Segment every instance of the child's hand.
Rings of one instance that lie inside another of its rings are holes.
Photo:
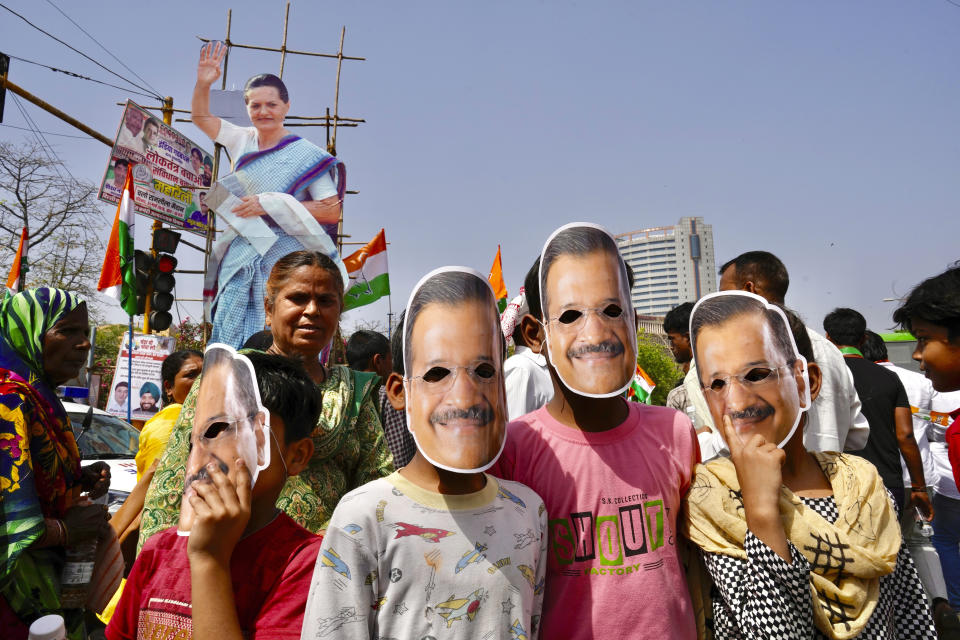
[[[235,483],[213,463],[207,465],[212,482],[193,483],[196,494],[189,498],[195,514],[190,532],[187,548],[191,563],[200,560],[211,560],[228,567],[233,549],[242,536],[250,517],[251,487],[251,477],[243,459],[237,459],[235,463],[237,472]]]

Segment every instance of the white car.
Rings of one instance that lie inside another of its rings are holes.
[[[139,446],[139,432],[127,422],[102,410],[93,407],[89,426],[84,430],[84,422],[91,407],[86,405],[69,402],[62,402],[70,420],[82,459],[82,467],[101,460],[106,461],[110,467],[111,481],[108,493],[96,501],[107,505],[111,514],[118,509],[136,484],[136,464],[134,459]]]

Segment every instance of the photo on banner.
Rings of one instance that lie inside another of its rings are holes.
[[[190,453],[187,459],[178,534],[188,535],[195,516],[189,497],[196,494],[196,483],[211,482],[206,466],[214,463],[233,482],[236,477],[236,459],[243,459],[251,476],[251,487],[255,484],[259,471],[270,465],[270,411],[262,404],[254,368],[250,360],[228,345],[213,343],[205,351],[192,427]]]
[[[130,397],[131,420],[147,420],[153,417],[161,407],[161,397],[162,382],[161,369],[163,362],[175,349],[175,338],[149,334],[134,333],[132,363],[128,362],[129,342],[129,334],[124,333],[121,339],[112,382],[106,404],[106,411],[126,421],[127,417],[127,398]]]
[[[486,277],[476,270],[464,267],[448,266],[431,271],[418,282],[409,298],[403,326],[404,390],[407,424],[419,451],[432,465],[445,470],[462,473],[477,473],[488,469],[501,454],[506,440],[507,405],[503,376],[503,343],[494,293]]]
[[[691,346],[701,386],[715,424],[721,425],[725,416],[729,418],[734,430],[744,443],[754,434],[760,434],[769,442],[776,442],[780,449],[790,440],[800,423],[802,414],[812,406],[807,361],[798,351],[789,322],[783,310],[755,294],[744,291],[723,291],[704,296],[695,304],[690,317]]]
[[[540,296],[547,352],[550,362],[564,386],[579,395],[597,398],[619,396],[631,386],[637,366],[637,342],[636,317],[633,309],[626,267],[613,236],[601,226],[584,222],[574,222],[563,226],[553,232],[544,245],[541,253],[539,274]]]
[[[132,172],[134,183],[134,196],[137,213],[162,221],[174,228],[205,236],[207,232],[208,208],[204,199],[212,183],[213,157],[194,142],[128,99],[98,194],[100,200],[115,205],[119,202],[127,173]]]

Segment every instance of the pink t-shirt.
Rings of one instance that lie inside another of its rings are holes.
[[[699,455],[690,420],[680,412],[668,408],[629,403],[631,413],[623,424],[602,433],[589,433],[568,427],[553,419],[544,407],[509,424],[506,446],[491,474],[526,484],[544,499],[548,516],[547,578],[540,637],[574,640],[648,638],[695,639],[696,633],[692,606],[677,548],[677,517],[692,476],[694,457]]]

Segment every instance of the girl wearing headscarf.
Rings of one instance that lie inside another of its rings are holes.
[[[0,304],[0,514],[3,520],[0,535],[0,628],[5,638],[26,638],[29,623],[45,614],[58,613],[65,617],[69,638],[83,637],[83,610],[61,610],[60,583],[65,547],[100,535],[109,527],[105,506],[93,504],[77,505],[82,490],[94,498],[105,493],[109,485],[109,470],[104,462],[80,470],[80,453],[66,413],[55,393],[56,387],[79,374],[90,348],[87,304],[75,295],[62,290],[42,287],[6,297]]]

